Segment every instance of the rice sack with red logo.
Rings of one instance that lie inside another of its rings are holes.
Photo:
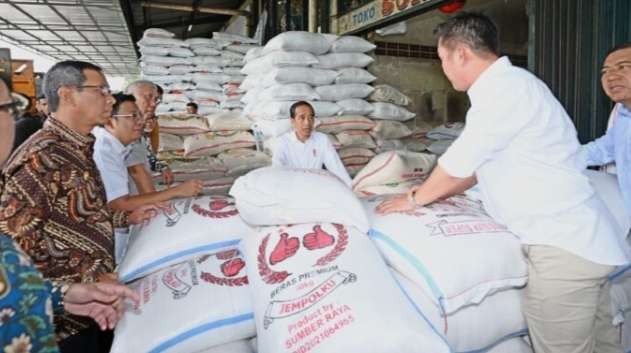
[[[323,171],[262,168],[238,179],[231,191],[238,206],[248,210],[240,213],[246,222],[259,227],[242,240],[241,246],[248,264],[248,274],[253,294],[259,353],[354,352],[373,353],[394,352],[427,352],[438,353],[451,351],[444,340],[428,323],[398,286],[375,247],[364,231],[360,231],[358,227],[365,226],[365,214],[361,204],[351,190],[338,179]],[[325,219],[334,217],[343,222],[333,223]]]
[[[128,308],[116,327],[111,353],[148,352],[195,352],[211,347],[255,336],[251,297],[245,265],[245,261],[237,249],[229,249],[218,253],[201,255],[151,274],[128,285],[142,298],[137,308]]]
[[[126,252],[119,268],[119,278],[126,283],[130,281],[200,254],[219,251],[228,248],[234,248],[238,243],[250,230],[240,217],[232,198],[225,196],[202,196],[198,197],[177,199],[170,201],[170,207],[160,210],[159,214],[145,225],[133,229],[130,238]]]
[[[523,286],[527,281],[527,267],[522,254],[520,240],[503,225],[491,218],[485,211],[480,201],[463,195],[458,195],[406,212],[396,212],[384,215],[378,214],[374,211],[383,198],[379,198],[366,203],[372,229],[369,234],[390,266],[416,284],[426,292],[443,313],[450,314],[465,306],[482,302],[486,297],[500,290]]]

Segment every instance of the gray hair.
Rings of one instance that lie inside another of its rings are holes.
[[[91,63],[80,61],[63,61],[54,65],[45,75],[43,85],[43,90],[48,103],[50,112],[56,112],[59,107],[60,102],[59,93],[59,89],[64,86],[81,86],[87,80],[84,74],[84,70],[92,70],[102,72],[101,68]]]
[[[148,86],[157,91],[157,87],[153,82],[146,80],[138,80],[129,84],[125,89],[125,93],[133,95],[137,89]]]
[[[481,13],[469,12],[461,12],[438,25],[434,30],[434,34],[442,45],[453,49],[454,42],[462,43],[466,45],[475,52],[481,54],[492,54],[499,55],[499,37],[497,27],[489,17]]]

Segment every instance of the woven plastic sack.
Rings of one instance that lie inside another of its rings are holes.
[[[406,137],[412,135],[412,130],[402,123],[398,121],[388,120],[377,120],[374,128],[372,129],[371,134],[375,139],[385,140],[390,139],[398,139]]]
[[[327,36],[322,34],[299,31],[287,31],[280,34],[269,40],[263,49],[263,53],[266,54],[275,51],[299,51],[308,52],[317,55],[323,54],[329,51],[336,36]]]
[[[259,57],[248,62],[243,68],[241,72],[244,74],[258,74],[267,72],[276,67],[289,67],[293,66],[304,67],[319,63],[318,60],[313,54],[306,52],[293,52],[277,51]]]
[[[354,98],[346,99],[338,101],[337,102],[341,109],[339,114],[348,115],[368,115],[374,110],[373,105],[369,103],[362,99]]]
[[[412,113],[403,107],[394,104],[381,102],[374,102],[373,105],[373,112],[369,116],[376,119],[378,119],[404,121],[414,118],[417,114]]]
[[[379,154],[371,160],[364,170],[355,177],[352,184],[352,189],[361,194],[362,190],[367,187],[399,183],[410,181],[419,181],[427,177],[435,165],[436,157],[429,154],[417,153],[405,151],[392,151]]]
[[[361,99],[367,97],[375,89],[371,86],[366,84],[335,84],[333,85],[328,85],[316,87],[315,90],[320,96],[322,100],[329,101],[338,101],[348,99],[356,98]]]
[[[220,153],[217,157],[227,169],[227,174],[230,176],[240,176],[252,170],[271,165],[271,158],[266,154],[262,152],[250,149],[234,149]]]
[[[229,131],[225,132],[213,132],[185,137],[184,144],[185,156],[189,157],[211,155],[215,155],[230,149],[254,147],[255,145],[255,140],[251,133],[242,131]]]
[[[303,83],[292,83],[294,84],[275,85],[271,86],[260,92],[258,98],[259,100],[282,101],[313,100],[317,100],[322,99],[310,85]]]
[[[362,53],[371,51],[375,49],[376,45],[360,37],[354,36],[341,36],[333,43],[330,51],[333,53]]]
[[[196,115],[183,114],[179,115],[158,115],[158,123],[161,132],[177,135],[189,135],[203,133],[209,130],[205,120]]]
[[[176,35],[175,34],[171,32],[161,28],[147,28],[143,33],[143,37],[160,38],[172,38]]]
[[[223,32],[213,32],[213,39],[220,41],[236,43],[253,44],[257,44],[257,43],[256,39],[250,38],[245,36],[234,34]]]
[[[316,130],[325,133],[331,133],[336,134],[348,130],[371,130],[375,125],[374,121],[363,116],[347,115],[343,115],[341,116],[319,118],[316,124]]]
[[[317,56],[318,64],[314,65],[314,67],[324,69],[339,69],[349,67],[353,67],[362,68],[367,66],[371,64],[374,60],[373,58],[365,54],[361,53],[332,53],[328,54]]]
[[[334,82],[338,84],[353,83],[372,83],[377,78],[369,72],[365,70],[360,68],[351,67],[349,68],[344,68],[337,70],[339,74]]]
[[[346,130],[335,135],[342,147],[349,147],[366,148],[371,149],[376,147],[373,139],[370,135],[368,131],[364,130]]]
[[[375,102],[381,102],[390,103],[403,106],[407,106],[411,101],[409,97],[404,94],[394,87],[389,85],[383,84],[375,85],[375,89],[368,99]]]
[[[338,74],[335,70],[326,70],[302,67],[285,67],[283,68],[278,68],[271,71],[260,80],[260,85],[267,87],[276,84],[299,83],[305,83],[314,86],[319,86],[331,84],[334,81]]]
[[[252,124],[251,120],[237,112],[222,112],[209,115],[205,117],[207,121],[209,131],[244,131],[249,130]]]

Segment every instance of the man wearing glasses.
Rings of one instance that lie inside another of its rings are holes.
[[[110,116],[113,100],[104,76],[99,67],[85,62],[65,61],[52,66],[44,78],[44,90],[53,116],[48,119],[42,128],[16,150],[2,171],[3,188],[0,197],[0,231],[13,238],[47,280],[66,283],[93,283],[101,281],[113,281],[111,274],[114,270],[114,227],[123,227],[144,222],[157,213],[154,207],[143,207],[131,212],[112,211],[107,205],[104,187],[98,170],[92,158],[94,138],[90,133],[95,126],[104,124]],[[107,352],[111,336],[101,334],[92,320],[65,312],[55,316],[56,339],[62,352]]]
[[[176,197],[186,197],[194,195],[201,191],[203,184],[199,181],[191,180],[162,191],[151,191],[136,195],[132,195],[129,186],[129,179],[125,159],[132,150],[133,143],[141,137],[144,129],[144,121],[143,116],[137,105],[134,95],[120,94],[114,95],[115,102],[112,109],[112,117],[101,127],[97,127],[92,131],[96,138],[94,150],[94,159],[99,170],[104,183],[108,204],[112,210],[130,211],[142,206],[148,205],[170,200]],[[128,229],[116,229],[115,250],[115,259],[118,264],[124,253],[128,237]]]

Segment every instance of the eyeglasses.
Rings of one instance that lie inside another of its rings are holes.
[[[0,106],[0,111],[2,111],[6,112],[10,115],[15,119],[17,116],[17,110],[19,102],[15,100],[11,100],[11,101],[5,103],[1,103]]]
[[[98,88],[101,94],[101,95],[106,96],[111,95],[111,91],[109,86],[105,85],[81,85],[75,87],[79,89],[88,88]]]
[[[142,96],[147,102],[152,102],[156,104],[157,105],[161,103],[162,102],[162,98],[160,96],[156,96],[153,94],[146,94]]]
[[[133,120],[133,122],[138,123],[143,122],[143,116],[139,113],[134,113],[132,114],[116,114],[111,116],[114,118],[132,118]]]

